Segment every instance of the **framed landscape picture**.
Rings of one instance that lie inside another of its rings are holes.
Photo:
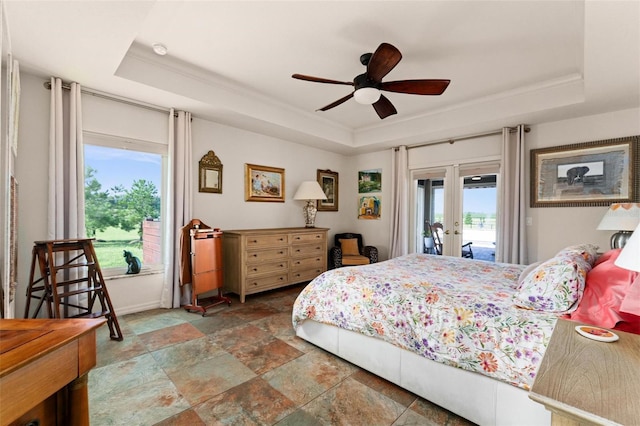
[[[285,202],[285,170],[281,168],[270,167],[251,164],[245,164],[245,201]]]
[[[333,172],[330,170],[321,170],[317,169],[317,181],[328,199],[324,200],[318,200],[317,209],[319,211],[338,211],[339,201],[339,177],[337,172]]]
[[[640,189],[640,159],[639,144],[640,136],[627,137],[531,150],[531,207],[553,207],[604,206],[620,202],[638,202]]]
[[[374,170],[366,170],[358,172],[358,192],[360,193],[381,192],[382,174],[382,169],[376,169]]]

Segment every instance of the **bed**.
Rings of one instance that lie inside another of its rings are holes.
[[[299,294],[293,307],[292,322],[298,336],[465,418],[479,424],[550,424],[551,414],[541,405],[528,399],[528,393],[558,317],[574,309],[584,289],[585,277],[595,258],[595,246],[586,252],[580,246],[572,248],[553,265],[539,264],[529,266],[494,263],[477,260],[422,254],[411,254],[376,264],[330,270],[315,279]]]

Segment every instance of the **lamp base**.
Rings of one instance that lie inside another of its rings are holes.
[[[303,208],[303,212],[305,220],[305,227],[310,228],[314,228],[315,219],[317,211],[316,204],[316,200],[308,200],[306,205]]]
[[[623,248],[626,244],[628,240],[631,236],[633,232],[634,231],[618,231],[617,233],[613,234],[610,241],[611,249],[614,249]]]

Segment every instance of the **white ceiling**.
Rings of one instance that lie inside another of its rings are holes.
[[[188,110],[199,117],[269,135],[345,153],[351,153],[458,136],[524,122],[529,124],[640,106],[640,2],[636,1],[303,1],[5,1],[12,51],[22,69],[44,76],[53,75],[81,83],[84,87],[158,105]],[[450,78],[450,86],[441,97],[385,93],[399,112],[381,121],[372,107],[349,101],[324,113],[315,111],[354,90],[348,86],[315,83],[291,79],[291,74],[298,73],[348,82],[365,70],[358,60],[361,54],[374,51],[381,42],[393,43],[403,54],[403,60],[383,80]],[[162,43],[169,49],[166,57],[153,54],[152,43]]]

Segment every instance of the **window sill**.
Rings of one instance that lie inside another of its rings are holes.
[[[143,268],[138,274],[129,274],[112,271],[111,273],[107,272],[103,272],[103,277],[105,281],[123,279],[132,278],[142,276],[147,276],[154,275],[163,274],[164,272],[162,268],[156,269],[147,269]]]

